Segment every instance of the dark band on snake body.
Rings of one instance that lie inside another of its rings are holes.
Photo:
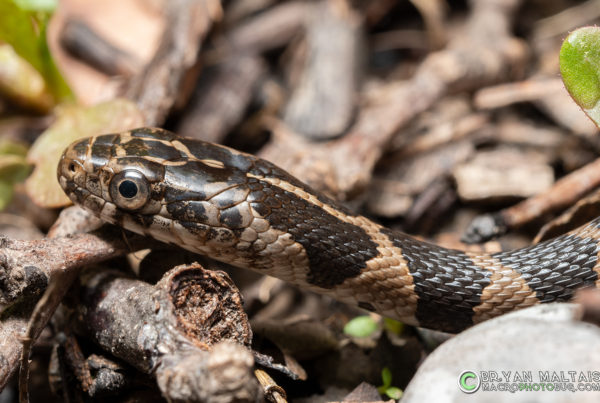
[[[506,312],[544,302],[569,300],[577,288],[599,286],[600,218],[566,235],[527,248],[494,254],[477,254],[446,249],[385,228],[361,216],[355,215],[271,163],[226,147],[178,137],[161,129],[140,128],[123,134],[99,136],[74,143],[64,153],[58,168],[59,183],[72,200],[107,221],[237,266],[258,271],[408,323],[453,332]]]
[[[491,272],[482,270],[463,252],[455,250],[441,249],[434,245],[417,241],[410,237],[384,229],[387,234],[402,251],[408,262],[408,266],[414,279],[415,289],[419,299],[415,315],[421,326],[432,328],[441,328],[451,332],[456,332],[473,324],[473,308],[481,304],[481,295],[484,288],[490,285]]]
[[[259,183],[264,188],[261,192],[266,194],[263,198],[258,199],[253,191],[248,198],[252,201],[251,205],[257,212],[271,223],[274,228],[280,231],[290,233],[293,239],[304,247],[309,260],[309,271],[307,275],[307,282],[321,288],[331,288],[342,283],[348,278],[357,277],[366,266],[366,262],[378,255],[377,246],[362,228],[344,222],[291,193],[265,183]]]

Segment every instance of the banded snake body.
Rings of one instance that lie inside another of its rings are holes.
[[[223,146],[179,137],[162,129],[140,128],[126,133],[97,136],[75,142],[65,150],[58,167],[58,180],[69,198],[103,220],[236,266],[257,271],[410,324],[456,333],[474,324],[510,311],[540,303],[569,300],[577,288],[600,286],[600,218],[572,232],[542,243],[516,250],[492,254],[463,252],[440,247],[385,228],[362,216],[354,214],[269,162]]]

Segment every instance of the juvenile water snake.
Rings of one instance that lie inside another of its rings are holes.
[[[58,167],[58,180],[71,200],[106,221],[236,266],[251,269],[411,324],[453,332],[506,312],[545,302],[569,300],[579,287],[597,287],[600,283],[600,218],[579,229],[549,241],[521,249],[494,254],[470,253],[443,248],[385,228],[362,216],[354,214],[269,162],[223,146],[182,138],[161,129],[141,128],[125,133],[98,136],[75,142],[65,150]]]

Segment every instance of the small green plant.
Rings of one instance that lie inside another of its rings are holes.
[[[1,0],[0,5],[0,40],[11,45],[15,52],[41,74],[54,97],[58,101],[70,99],[72,94],[70,89],[59,72],[52,58],[47,44],[46,29],[51,13],[56,5],[56,1],[46,0]]]
[[[582,27],[569,34],[562,44],[559,57],[561,75],[566,88],[574,100],[599,128],[600,126],[600,27]]]
[[[0,210],[5,208],[12,198],[14,191],[14,187],[15,183],[24,181],[30,171],[30,167],[27,163],[25,157],[28,149],[23,145],[6,140],[0,140]]]
[[[392,375],[390,370],[388,367],[384,367],[381,373],[382,379],[383,384],[378,387],[378,392],[382,395],[387,395],[389,398],[397,400],[402,397],[403,392],[399,387],[391,386],[392,382]]]
[[[371,336],[378,328],[377,322],[368,315],[356,317],[349,321],[344,327],[343,331],[346,335],[359,338],[363,338]]]
[[[343,330],[346,335],[359,338],[370,337],[379,327],[378,321],[367,315],[356,317],[348,322],[345,326]],[[399,335],[403,332],[404,324],[394,319],[384,318],[383,321],[383,328],[388,331],[397,335]]]
[[[384,324],[384,328],[388,331],[397,335],[399,335],[403,332],[404,328],[404,324],[402,322],[392,319],[388,318],[384,318],[383,322]]]

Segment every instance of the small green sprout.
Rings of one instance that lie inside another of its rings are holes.
[[[389,398],[397,400],[402,397],[403,392],[399,387],[391,386],[392,380],[392,375],[390,370],[388,367],[384,367],[381,373],[383,385],[378,387],[378,392],[382,395],[387,395]]]
[[[343,331],[346,335],[358,338],[363,338],[371,336],[378,328],[377,322],[368,315],[356,317],[349,321],[344,327]]]

